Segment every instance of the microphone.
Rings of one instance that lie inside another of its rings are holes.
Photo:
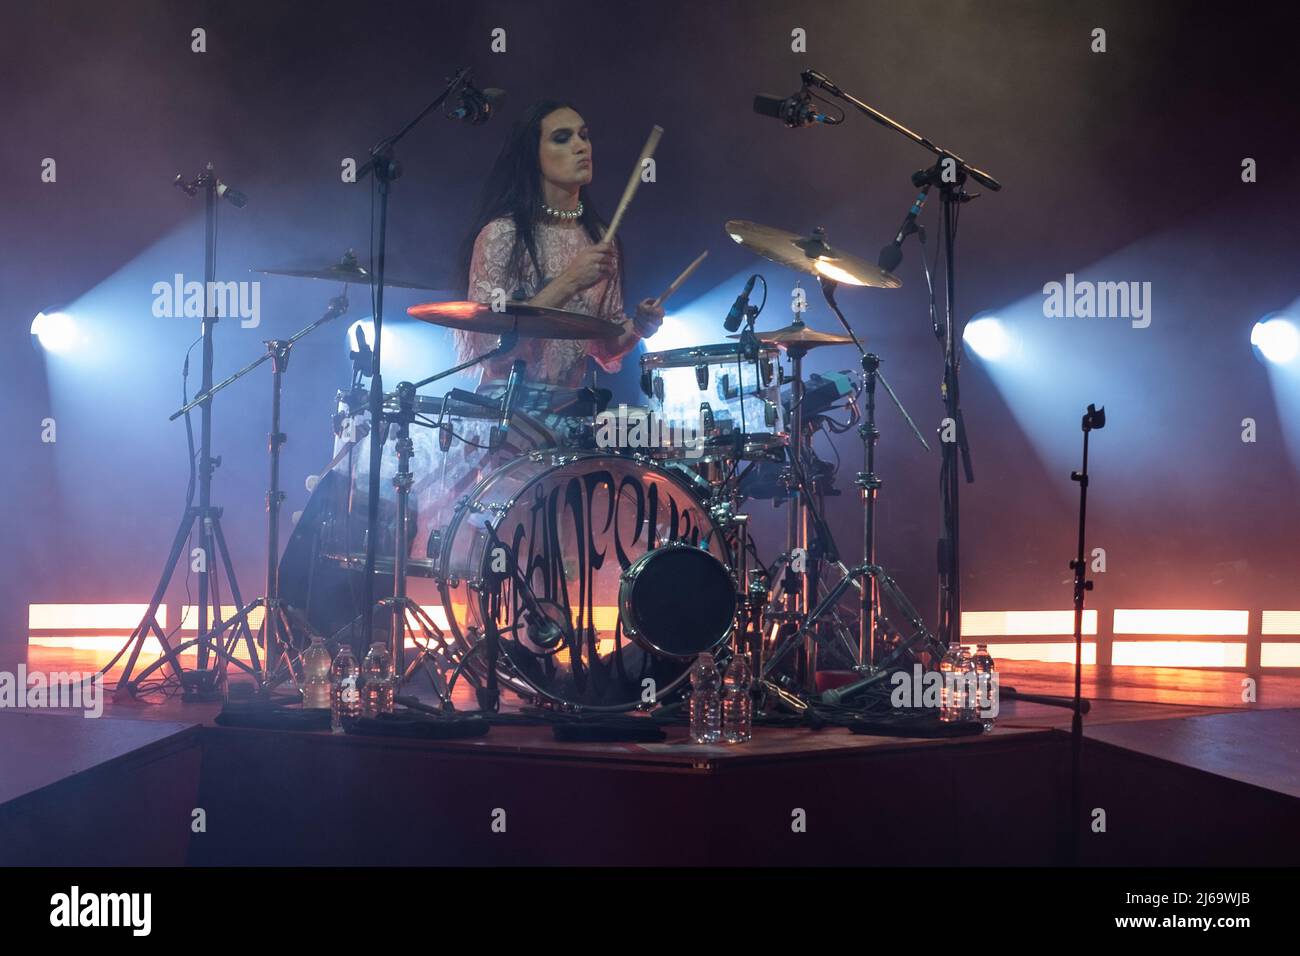
[[[526,362],[520,358],[513,362],[501,404],[501,416],[498,424],[492,431],[489,442],[491,449],[496,450],[504,443],[508,436],[510,419],[513,414],[519,385],[524,373]]]
[[[489,87],[479,91],[467,80],[460,90],[460,106],[448,114],[449,118],[466,121],[471,125],[481,125],[491,118],[495,104],[503,100],[506,92],[502,89]]]
[[[879,682],[888,676],[888,671],[882,670],[877,673],[840,687],[828,689],[820,694],[820,702],[829,706],[836,706],[845,699],[870,686]]]
[[[926,183],[918,194],[893,241],[882,248],[878,258],[878,266],[886,272],[892,272],[903,260],[902,245],[906,237],[916,230],[916,220],[927,199],[930,184]]]
[[[218,198],[224,198],[237,208],[242,208],[247,205],[248,199],[246,195],[240,191],[233,189],[219,179],[218,178],[216,186],[216,191]]]
[[[735,300],[724,321],[724,327],[729,332],[736,332],[744,318],[749,304],[749,298],[758,275],[750,275],[742,293]]]
[[[206,171],[197,178],[191,181],[186,181],[183,175],[178,173],[173,181],[173,185],[192,197],[196,195],[199,188],[209,183],[212,170],[210,164]],[[240,191],[233,189],[219,179],[215,179],[215,190],[218,198],[224,198],[237,208],[241,208],[247,205],[248,199],[246,195]]]
[[[763,94],[755,95],[753,102],[754,113],[779,119],[788,127],[793,128],[810,126],[816,124],[834,125],[839,121],[816,110],[805,87],[800,92],[784,98]]]
[[[368,377],[373,375],[373,353],[367,341],[362,327],[359,323],[353,331],[357,346],[355,351],[350,352],[350,356],[358,373]]]

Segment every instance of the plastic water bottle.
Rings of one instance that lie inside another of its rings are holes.
[[[694,743],[714,743],[721,739],[720,679],[711,653],[702,653],[696,659],[691,671],[690,724],[690,736]]]
[[[962,697],[962,720],[974,720],[978,718],[977,682],[978,678],[972,654],[968,645],[962,645],[960,649],[960,660],[963,696]]]
[[[722,736],[727,743],[741,743],[752,739],[752,721],[751,672],[747,658],[742,654],[736,654],[725,668],[722,695]]]
[[[994,702],[995,687],[994,683],[995,663],[989,652],[986,644],[977,644],[976,652],[972,659],[979,687],[979,699],[977,703],[977,711],[991,710]],[[978,713],[986,733],[994,726],[994,716]]]
[[[941,679],[939,720],[945,722],[956,722],[964,719],[965,703],[965,667],[962,659],[963,647],[955,644],[949,646],[939,665],[939,670]]]
[[[361,715],[361,701],[359,685],[360,668],[349,645],[345,643],[341,647],[331,667],[331,721],[333,733],[343,733],[343,719],[355,719]]]
[[[382,713],[392,713],[394,708],[393,672],[390,654],[385,643],[377,641],[373,643],[363,662],[361,695],[362,699],[362,716],[372,718]]]
[[[302,690],[304,708],[332,708],[331,677],[332,664],[323,637],[312,637],[310,645],[302,654],[302,665],[304,681]]]

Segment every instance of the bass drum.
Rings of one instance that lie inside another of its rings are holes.
[[[626,711],[645,704],[646,679],[653,680],[655,698],[661,700],[686,679],[694,654],[715,649],[730,637],[736,592],[721,531],[708,514],[708,485],[699,476],[676,466],[612,454],[531,452],[485,477],[458,508],[442,539],[438,568],[443,605],[453,637],[467,653],[466,665],[480,681],[486,677],[484,635],[481,595],[495,571],[502,582],[496,623],[501,636],[498,674],[508,687],[525,697],[544,700],[571,710]],[[710,577],[711,586],[703,599],[694,586],[695,601],[710,601],[708,620],[725,626],[694,629],[693,646],[680,639],[668,653],[624,625],[619,609],[626,572],[648,553],[672,543],[691,546],[722,572]]]

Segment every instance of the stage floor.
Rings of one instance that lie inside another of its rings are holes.
[[[664,743],[559,743],[548,726],[497,725],[483,738],[435,741],[218,727],[216,703],[187,704],[175,699],[108,703],[100,721],[57,713],[0,712],[0,819],[0,862],[231,865],[771,865],[1062,864],[1069,861],[1069,709],[1004,698],[994,731],[974,737],[938,740],[856,735],[843,728],[758,727],[746,746],[693,745],[681,725],[669,725]],[[1300,677],[1259,677],[1257,704],[1241,701],[1241,672],[1086,668],[1083,688],[1093,705],[1085,720],[1081,805],[1087,813],[1105,810],[1107,829],[1086,836],[1079,860],[1092,865],[1285,863],[1300,852]],[[1067,696],[1073,687],[1069,665],[1010,663],[999,670],[1004,684],[1025,693]],[[85,662],[41,656],[28,666],[72,670]],[[212,823],[205,834],[189,830],[195,807]],[[467,691],[459,692],[458,708],[473,709]],[[504,833],[491,829],[500,812]]]

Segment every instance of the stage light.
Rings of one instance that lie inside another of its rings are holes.
[[[31,325],[31,334],[36,337],[43,349],[56,354],[65,353],[80,345],[83,337],[71,315],[55,311],[50,313],[40,312],[35,316]]]
[[[974,319],[966,325],[963,334],[963,343],[981,358],[991,362],[996,362],[1008,357],[1015,351],[1015,340],[1001,320],[991,316],[987,316]]]
[[[1292,363],[1300,353],[1300,332],[1295,323],[1285,318],[1267,318],[1256,323],[1252,329],[1250,340],[1252,345],[1272,364],[1282,365]]]

